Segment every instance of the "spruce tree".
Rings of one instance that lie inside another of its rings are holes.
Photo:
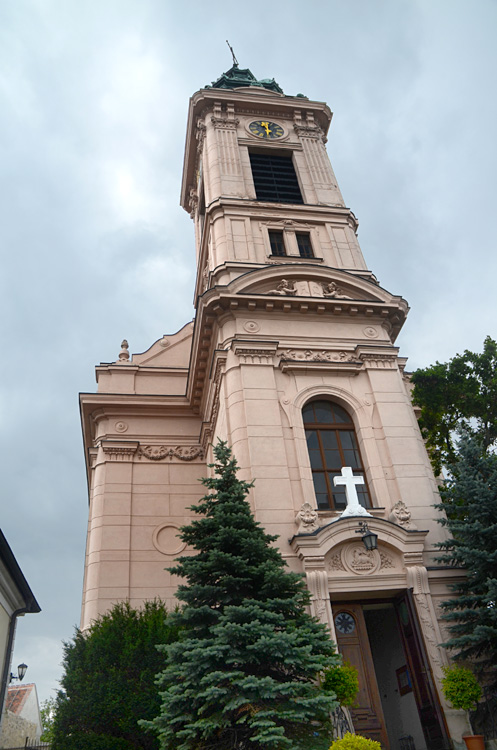
[[[252,485],[237,478],[237,464],[225,442],[219,441],[215,448],[214,476],[202,480],[208,492],[192,510],[202,516],[181,529],[181,539],[196,550],[196,555],[180,557],[171,572],[184,578],[186,582],[178,588],[178,597],[185,604],[173,620],[182,627],[179,643],[159,647],[167,654],[167,666],[158,679],[163,702],[160,715],[147,725],[157,730],[163,750],[284,750],[327,749],[330,743],[330,712],[337,706],[334,696],[321,691],[317,678],[326,667],[338,663],[327,629],[305,611],[310,597],[301,576],[287,571],[280,553],[272,544],[277,537],[268,535],[254,519],[246,497]]]
[[[459,660],[473,660],[475,669],[481,673],[485,680],[497,686],[497,456],[491,448],[486,447],[480,436],[464,431],[460,434],[457,454],[449,464],[450,477],[441,489],[442,502],[438,507],[445,511],[446,517],[441,520],[451,534],[451,538],[439,545],[444,553],[437,559],[444,564],[466,569],[462,580],[453,586],[454,596],[442,603],[443,617],[448,623],[450,638],[444,645],[452,650]]]

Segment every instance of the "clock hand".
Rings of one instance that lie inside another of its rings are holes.
[[[269,128],[269,123],[267,122],[261,122],[261,125],[266,131],[267,136],[269,136],[269,133],[273,131],[270,129]]]

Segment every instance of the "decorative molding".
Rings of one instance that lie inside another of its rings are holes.
[[[220,388],[222,375],[224,370],[224,366],[226,362],[227,352],[218,353],[218,357],[212,382],[213,391],[210,415],[202,431],[202,447],[205,454],[207,451],[207,447],[212,439],[213,435],[214,427],[219,411]]]
[[[147,445],[139,448],[138,452],[138,456],[141,460],[142,456],[152,461],[160,461],[168,458],[171,460],[174,458],[184,461],[190,462],[198,458],[203,460],[204,456],[204,449],[200,446],[180,446],[172,447],[164,445]]]
[[[245,342],[234,340],[232,346],[235,355],[239,357],[241,364],[273,365],[274,361],[273,359],[277,349],[277,343],[271,342],[259,342],[249,341]]]
[[[408,530],[417,530],[417,526],[411,522],[411,513],[404,502],[400,498],[393,507],[388,520]]]
[[[197,121],[196,135],[197,143],[197,152],[199,156],[203,149],[203,145],[206,133],[206,126],[203,120],[199,118]]]
[[[342,571],[346,572],[346,569],[342,562],[340,553],[336,553],[330,557],[329,561],[327,566],[329,571]]]
[[[114,426],[117,433],[125,433],[128,429],[129,425],[125,422],[121,420],[122,421],[117,421]]]
[[[88,449],[88,456],[89,464],[90,468],[93,468],[96,464],[96,463],[98,456],[98,447],[92,447]]]
[[[298,256],[278,256],[278,260],[270,259],[265,262],[270,265],[291,265],[289,264],[301,265],[306,263],[317,264],[324,262],[323,258],[317,257],[310,258],[306,258]]]
[[[307,534],[312,533],[319,528],[319,519],[317,511],[307,502],[305,502],[296,515],[296,521],[299,525],[297,533],[300,534]]]
[[[110,461],[115,461],[128,462],[132,461],[140,445],[138,441],[129,441],[123,442],[108,440],[102,440],[100,444],[104,453],[108,456]]]
[[[427,571],[424,566],[420,565],[410,570],[407,583],[413,587],[413,596],[417,612],[434,675],[437,679],[439,692],[443,673],[443,668],[448,662],[446,652],[438,645],[443,641],[430,591]],[[443,703],[443,694],[441,697]]]
[[[273,352],[264,349],[256,348],[236,348],[235,353],[239,358],[241,364],[252,364],[273,365]]]
[[[306,137],[316,139],[323,139],[323,132],[321,128],[317,125],[306,125],[294,123],[294,130],[299,137]]]
[[[207,260],[206,262],[202,272],[201,285],[201,293],[202,293],[206,290],[208,285],[209,271],[209,265]]]
[[[282,220],[260,221],[259,224],[259,228],[261,229],[264,227],[268,229],[281,229],[284,231],[294,231],[302,229],[307,230],[312,230],[313,226],[306,222],[298,222],[291,219],[286,219]]]
[[[223,116],[217,117],[213,115],[211,117],[211,121],[216,129],[235,130],[235,132],[240,121],[237,119],[231,119],[227,116]]]
[[[384,552],[380,551],[380,561],[381,559],[380,569],[391,568],[395,568],[395,565],[393,559],[389,555]]]
[[[413,552],[404,552],[404,562],[407,567],[412,567],[421,565],[423,562],[423,550]]]
[[[310,570],[306,571],[306,580],[307,586],[311,594],[311,614],[319,619],[323,623],[327,625],[333,635],[334,631],[331,607],[329,594],[328,577],[324,565],[324,559],[321,557],[322,568]]]
[[[198,205],[199,199],[197,190],[194,188],[190,188],[189,195],[189,200],[190,216],[193,220],[197,212]]]
[[[366,369],[397,369],[397,356],[396,351],[394,354],[361,352],[360,358],[363,362]]]
[[[332,351],[328,350],[314,351],[309,349],[303,350],[288,349],[281,354],[282,359],[286,361],[328,362],[358,362],[357,358],[353,353],[342,351]]]

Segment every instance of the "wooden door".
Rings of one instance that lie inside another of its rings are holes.
[[[344,659],[357,668],[359,676],[359,691],[356,702],[356,706],[350,709],[354,726],[355,732],[373,740],[378,741],[388,750],[389,745],[380,697],[365,623],[361,605],[352,603],[337,604],[333,603],[333,610],[338,648]]]
[[[442,750],[451,746],[442,710],[439,702],[433,677],[417,615],[413,599],[412,590],[409,589],[395,600],[395,607],[398,624],[413,685],[414,694],[428,750]]]

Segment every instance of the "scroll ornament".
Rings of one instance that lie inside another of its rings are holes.
[[[168,458],[171,460],[174,458],[187,462],[204,457],[204,452],[202,446],[179,446],[173,447],[167,446],[148,445],[139,448],[138,455],[141,459],[142,456],[153,461],[159,461]]]

